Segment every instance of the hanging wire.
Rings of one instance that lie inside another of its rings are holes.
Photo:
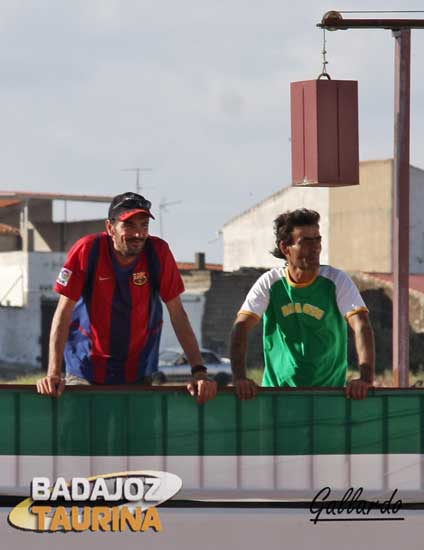
[[[320,77],[324,77],[331,81],[331,77],[328,73],[327,70],[327,66],[328,62],[326,58],[327,51],[326,48],[326,36],[325,32],[326,32],[325,28],[323,28],[323,37],[322,58],[322,69],[320,75],[319,73],[318,79],[322,78]]]

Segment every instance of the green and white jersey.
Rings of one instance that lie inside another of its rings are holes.
[[[346,319],[351,315],[367,309],[357,287],[346,273],[330,266],[321,266],[318,276],[313,280],[304,284],[296,284],[290,277],[287,268],[274,268],[262,275],[251,288],[239,312],[263,318],[264,331],[263,335],[265,368],[262,385],[271,387],[280,386],[303,387],[332,386],[344,386],[346,382],[347,360],[347,326]]]

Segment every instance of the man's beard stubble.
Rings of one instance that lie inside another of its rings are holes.
[[[134,258],[140,254],[144,247],[146,240],[147,239],[132,239],[128,241],[126,241],[125,246],[122,250],[119,251],[124,257],[129,258],[134,257]],[[131,244],[137,244],[139,245],[135,249],[131,247]]]

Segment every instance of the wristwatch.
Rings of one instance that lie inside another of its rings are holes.
[[[191,373],[193,376],[198,373],[205,373],[207,372],[207,368],[203,365],[196,365],[191,368]]]

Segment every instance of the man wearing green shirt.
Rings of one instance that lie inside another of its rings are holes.
[[[375,358],[373,332],[368,316],[368,311],[356,286],[347,274],[331,266],[320,265],[321,241],[319,226],[320,215],[312,210],[300,209],[282,214],[274,221],[276,245],[273,255],[286,260],[286,265],[266,272],[256,282],[250,290],[238,314],[233,328],[231,342],[231,355],[234,383],[238,397],[244,399],[254,398],[258,388],[254,382],[247,378],[245,364],[248,334],[263,316],[263,336],[265,368],[262,385],[270,387],[311,387],[346,386],[346,395],[355,399],[364,399],[373,383]],[[347,361],[347,323],[354,332],[360,372],[360,377],[351,381],[346,385]]]

